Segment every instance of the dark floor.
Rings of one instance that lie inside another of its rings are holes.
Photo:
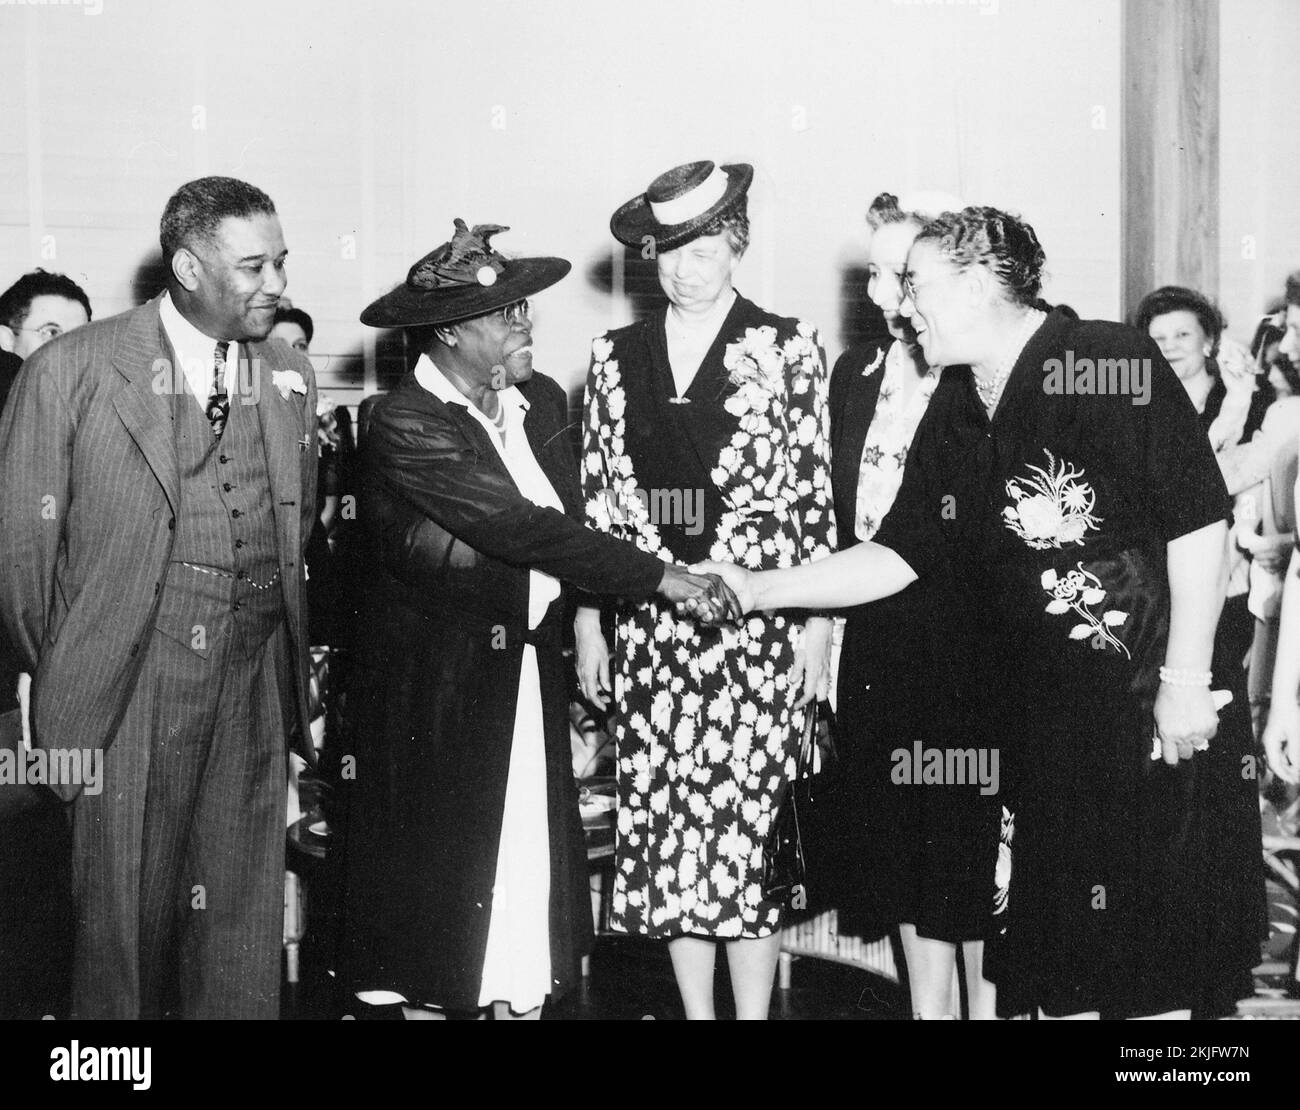
[[[681,1019],[682,1012],[665,944],[622,936],[601,936],[591,961],[591,975],[581,986],[559,1002],[545,1006],[543,1020],[634,1020]],[[858,968],[812,959],[795,960],[790,991],[774,990],[771,1018],[779,1020],[873,1020],[906,1018],[908,1006],[898,985]],[[302,950],[301,982],[296,986],[285,985],[282,997],[282,1017],[291,1020],[337,1019],[348,1013],[362,1020],[401,1020],[400,1007],[369,1007],[337,997],[333,979],[325,974],[309,949]],[[716,991],[719,1018],[733,1017],[725,956],[720,953],[717,965]]]

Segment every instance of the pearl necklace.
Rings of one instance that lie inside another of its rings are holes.
[[[996,407],[1002,392],[1020,356],[1032,335],[1040,326],[1046,314],[1039,310],[1034,309],[1027,313],[1016,336],[1016,340],[1004,362],[993,376],[985,382],[975,373],[974,380],[977,392],[990,416]]]

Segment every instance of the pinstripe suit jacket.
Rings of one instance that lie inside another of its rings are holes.
[[[179,484],[167,390],[185,385],[163,333],[156,299],[139,308],[80,328],[42,347],[22,367],[0,421],[0,616],[22,663],[33,675],[33,741],[45,749],[104,748],[111,744],[136,684],[147,649],[172,548]],[[298,721],[304,754],[311,760],[307,700],[308,645],[302,552],[315,514],[316,443],[315,380],[309,361],[282,344],[269,342],[243,345],[243,381],[252,382],[267,458],[285,603],[296,676],[293,705],[283,706],[286,722]],[[282,394],[271,378],[276,371],[297,371],[307,392]],[[55,791],[69,800],[80,788],[60,785]]]

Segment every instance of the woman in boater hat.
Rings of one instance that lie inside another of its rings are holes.
[[[371,327],[404,327],[421,357],[395,389],[375,402],[362,447],[359,508],[368,548],[353,709],[355,766],[345,780],[343,964],[348,983],[367,1001],[403,1002],[410,1018],[432,1009],[537,1016],[543,1001],[573,985],[592,936],[587,864],[571,769],[561,625],[565,581],[586,590],[642,598],[657,593],[693,612],[726,605],[711,581],[583,527],[564,393],[552,379],[533,372],[528,298],[563,278],[571,264],[559,258],[508,259],[489,245],[499,226],[468,227],[457,219],[455,236],[412,266],[406,282],[368,307],[360,319]]]
[[[835,542],[828,460],[826,370],[817,332],[809,325],[764,311],[734,290],[731,278],[750,240],[745,198],[753,167],[695,162],[668,171],[613,215],[614,238],[654,258],[668,304],[645,320],[595,339],[587,390],[582,482],[589,522],[651,554],[682,563],[721,557],[753,568],[786,567],[830,553]],[[596,608],[581,609],[576,623],[580,681],[587,696],[604,707],[612,695],[618,758],[618,831],[611,927],[667,941],[687,1018],[712,1018],[716,943],[725,941],[738,1018],[766,1018],[779,946],[782,906],[762,895],[762,847],[792,767],[797,739],[813,699],[825,694],[830,620],[797,611],[766,615],[713,631],[644,596],[615,604],[614,676]]]

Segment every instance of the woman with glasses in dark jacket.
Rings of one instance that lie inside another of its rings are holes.
[[[468,228],[458,220],[456,236],[413,265],[406,282],[367,308],[361,322],[378,327],[407,327],[422,353],[412,372],[373,406],[363,448],[358,507],[369,548],[353,696],[354,750],[341,775],[347,795],[343,943],[346,978],[366,1001],[404,1002],[409,1017],[492,1008],[499,1015],[538,1016],[543,1001],[573,986],[592,934],[586,858],[569,753],[567,669],[561,651],[566,582],[584,590],[641,598],[656,592],[689,608],[709,606],[711,582],[581,526],[576,467],[568,440],[566,396],[554,381],[532,371],[532,322],[526,298],[562,279],[570,263],[556,258],[506,259],[488,244],[499,226]]]

